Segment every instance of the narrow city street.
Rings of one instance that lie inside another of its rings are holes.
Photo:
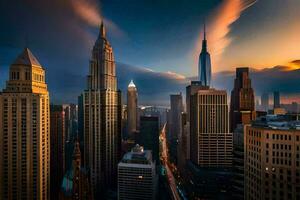
[[[169,166],[170,164],[168,158],[168,152],[166,138],[166,124],[164,124],[163,128],[162,128],[160,136],[160,140],[162,141],[162,148],[161,159],[163,163],[162,163],[166,170],[166,174],[169,184],[169,188],[171,192],[173,200],[179,200],[181,199],[178,193],[177,189],[176,180]]]

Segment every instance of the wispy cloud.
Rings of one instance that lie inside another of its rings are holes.
[[[95,0],[72,0],[71,3],[72,7],[74,10],[76,15],[82,20],[89,25],[95,27],[99,27],[102,21],[104,22],[106,27],[111,31],[112,35],[116,37],[122,37],[126,36],[126,35],[123,30],[122,30],[112,21],[108,19],[105,19],[101,14],[100,5],[98,4],[100,3]]]
[[[211,15],[209,18],[207,28],[208,47],[211,54],[212,59],[213,71],[218,71],[223,70],[216,67],[219,66],[222,54],[228,45],[232,42],[232,38],[229,37],[228,34],[231,28],[231,24],[238,20],[242,12],[246,9],[253,5],[257,0],[225,0]],[[202,29],[196,42],[196,45],[192,53],[192,55],[194,60],[195,66],[198,61],[199,52],[201,51],[201,42],[203,38],[203,29]]]

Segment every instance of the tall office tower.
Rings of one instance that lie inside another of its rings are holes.
[[[201,52],[199,56],[198,73],[198,78],[202,85],[205,86],[210,86],[211,82],[211,62],[210,55],[207,50],[207,44],[206,35],[205,24],[204,26],[204,37],[202,43],[202,48]]]
[[[152,116],[141,116],[140,119],[140,131],[138,134],[136,142],[144,147],[145,149],[150,150],[152,151],[152,155],[154,160],[155,160],[157,165],[161,164],[160,163],[159,152],[159,133],[160,135],[159,128],[159,121],[158,117]]]
[[[229,133],[228,108],[227,101],[227,96],[226,91],[221,90],[209,89],[204,90],[198,90],[198,92],[191,96],[191,106],[190,113],[191,111],[190,132],[190,144],[191,148],[190,153],[191,159],[194,163],[200,167],[231,167],[232,163],[232,133]]]
[[[115,64],[112,47],[106,37],[104,26],[102,22],[100,29],[100,33],[92,51],[92,56],[90,62],[90,71],[87,77],[88,86],[84,93],[83,101],[84,109],[84,160],[85,165],[90,171],[92,187],[96,198],[101,198],[101,191],[107,191],[106,188],[116,188],[117,182],[117,167],[120,156],[121,146],[121,92],[117,88],[117,81]]]
[[[81,158],[80,145],[78,139],[76,139],[74,143],[74,149],[72,155],[72,167],[68,170],[63,178],[61,186],[59,193],[59,200],[72,200],[76,199],[83,200],[92,200],[94,199],[92,191],[90,185],[90,183],[88,175],[87,170],[81,166]]]
[[[123,158],[118,165],[118,200],[132,200],[137,199],[152,200],[156,199],[157,183],[157,177],[155,164],[152,160],[152,154],[150,150],[144,150],[142,146],[136,145],[132,150],[132,151],[125,154]]]
[[[137,100],[138,96],[137,89],[132,79],[128,86],[127,93],[127,120],[128,126],[127,124],[128,130],[129,138],[134,139],[135,135],[135,133],[137,130],[137,111],[138,105]]]
[[[247,124],[251,122],[255,117],[255,107],[254,92],[251,86],[251,80],[249,76],[249,68],[237,68],[236,71],[236,77],[234,83],[234,87],[231,93],[230,110],[230,132],[233,132],[237,126],[237,124]]]
[[[261,106],[262,110],[268,112],[269,108],[269,94],[267,93],[263,93],[261,97]]]
[[[169,141],[168,141],[170,148],[170,158],[172,162],[177,163],[177,152],[178,136],[180,135],[181,121],[181,115],[184,110],[183,109],[183,105],[182,94],[180,93],[181,94],[176,94],[170,95],[170,102],[171,106],[170,113],[170,121],[169,128],[170,126],[169,133]]]
[[[245,130],[244,142],[245,144],[245,160],[245,199],[300,199],[300,138],[299,121],[290,121],[281,116],[266,116],[256,120],[250,125],[246,125]]]
[[[0,173],[0,199],[50,199],[50,120],[49,95],[45,81],[45,70],[27,47],[25,48],[15,61],[11,64],[9,74],[9,79],[6,83],[6,87],[0,94]]]
[[[50,167],[51,181],[50,179],[51,186],[51,190],[50,188],[51,194],[51,199],[58,199],[59,189],[60,184],[63,178],[65,171],[65,114],[62,106],[60,105],[50,105],[50,123],[51,127],[50,132]]]
[[[276,108],[280,108],[280,93],[278,91],[274,91],[273,95],[274,97],[274,102],[273,100],[274,106],[274,110]]]

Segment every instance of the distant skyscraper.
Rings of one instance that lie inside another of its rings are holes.
[[[263,93],[261,97],[261,107],[263,111],[268,111],[269,109],[269,94],[267,93]]]
[[[251,86],[251,80],[249,76],[249,68],[237,68],[236,71],[236,77],[234,83],[234,87],[231,93],[230,110],[230,132],[233,132],[234,130],[237,126],[237,124],[247,124],[251,122],[255,117],[255,113],[254,92]]]
[[[274,110],[276,108],[280,108],[280,93],[277,91],[276,91],[273,93],[274,97],[274,102],[273,100],[274,104]]]
[[[191,148],[190,151],[191,161],[201,167],[231,167],[232,161],[232,133],[229,133],[228,107],[227,102],[227,96],[226,91],[211,89],[203,89],[191,96],[191,106],[190,113],[191,111],[190,128],[190,144]]]
[[[158,117],[150,116],[141,116],[140,119],[140,131],[138,134],[137,139],[137,143],[143,146],[145,149],[153,151],[152,152],[153,158],[156,162],[157,166],[158,165],[160,164],[159,151],[159,122]]]
[[[121,146],[121,92],[117,88],[117,81],[115,64],[112,47],[106,38],[104,25],[101,23],[100,33],[92,51],[92,56],[90,62],[90,71],[87,78],[88,86],[84,93],[83,101],[84,117],[84,153],[85,165],[90,171],[92,186],[96,198],[103,197],[103,192],[101,195],[101,192],[107,191],[106,188],[111,188],[116,186],[117,174],[117,167],[120,156]]]
[[[204,37],[202,43],[202,48],[201,52],[199,56],[198,73],[199,73],[198,76],[199,80],[203,86],[210,86],[211,82],[211,62],[210,55],[207,50],[207,44],[206,35],[205,24],[204,27]]]
[[[157,180],[156,167],[152,159],[152,154],[150,150],[144,150],[142,146],[136,145],[132,150],[132,151],[125,154],[122,160],[118,165],[118,200],[131,200],[136,199],[151,200],[155,200],[156,198],[157,184]]]
[[[299,121],[293,121],[285,120],[283,116],[272,116],[263,117],[255,121],[250,125],[246,125],[244,134],[245,148],[244,154],[245,156],[245,199],[300,199],[300,138]]]
[[[11,64],[9,74],[9,79],[6,83],[6,87],[0,94],[0,174],[0,199],[41,199],[45,200],[50,199],[50,120],[49,97],[47,86],[45,82],[45,70],[27,47],[15,61]]]
[[[78,131],[77,135],[80,142],[81,140],[82,142],[80,144],[80,149],[82,158],[81,161],[83,166],[84,164],[84,141],[84,116],[83,99],[83,94],[82,94],[78,96],[78,127],[77,125]]]
[[[181,115],[184,110],[183,109],[183,105],[182,94],[180,93],[181,94],[176,94],[170,95],[170,102],[171,106],[170,113],[169,130],[169,143],[168,141],[170,148],[170,155],[171,161],[176,163],[177,161],[177,151],[178,137],[180,133],[181,123]]]
[[[134,139],[135,135],[134,135],[137,130],[137,116],[138,102],[137,104],[138,98],[137,100],[138,96],[137,89],[132,79],[129,85],[128,84],[127,95],[127,120],[128,126],[127,124],[129,138]]]
[[[52,200],[58,199],[59,190],[62,179],[65,173],[65,113],[62,106],[58,105],[50,105],[50,123],[51,127],[50,132],[50,147],[51,145],[50,152],[50,159],[51,189],[51,196],[50,194]]]
[[[81,158],[80,145],[78,140],[76,139],[74,143],[74,148],[72,156],[72,166],[67,172],[63,178],[59,194],[59,200],[76,200],[74,199],[83,200],[94,200],[92,190],[87,172],[87,170],[81,166]]]

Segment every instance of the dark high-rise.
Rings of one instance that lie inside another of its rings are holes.
[[[230,110],[230,132],[233,132],[234,130],[237,126],[237,124],[247,124],[251,122],[255,117],[255,106],[254,91],[251,85],[251,80],[249,76],[249,68],[243,67],[245,68],[237,68],[236,71],[236,77],[234,83],[234,87],[231,93]]]
[[[116,188],[117,174],[117,165],[120,158],[121,144],[121,93],[117,88],[117,82],[115,62],[112,48],[106,37],[105,29],[102,22],[100,29],[100,32],[97,40],[93,48],[90,63],[89,74],[87,77],[87,88],[84,92],[83,99],[84,125],[84,164],[90,172],[90,176],[93,190],[97,200],[104,196],[99,192],[103,191],[107,191],[107,188]]]
[[[176,94],[170,95],[170,101],[171,105],[170,114],[170,118],[168,128],[169,126],[169,132],[168,141],[170,149],[170,155],[171,161],[176,163],[177,161],[177,150],[178,138],[180,133],[181,125],[181,115],[183,111],[183,105],[182,94],[180,93],[181,94]]]
[[[276,108],[280,108],[280,93],[278,91],[274,91],[273,95],[274,97],[274,102],[273,100],[274,106],[274,110]]]
[[[211,82],[211,62],[210,55],[207,50],[207,42],[206,37],[205,24],[204,26],[204,37],[202,43],[202,48],[201,52],[199,56],[198,73],[198,78],[202,85],[205,86],[210,86]]]
[[[50,123],[51,127],[50,132],[50,170],[51,178],[50,182],[51,188],[51,193],[50,195],[51,199],[56,199],[58,198],[59,188],[65,172],[65,113],[62,105],[50,105]]]
[[[159,118],[155,116],[141,116],[140,119],[140,132],[138,133],[137,142],[139,144],[143,146],[144,146],[145,149],[152,150],[152,154],[153,158],[156,162],[156,163],[158,166],[160,162],[159,157]]]

